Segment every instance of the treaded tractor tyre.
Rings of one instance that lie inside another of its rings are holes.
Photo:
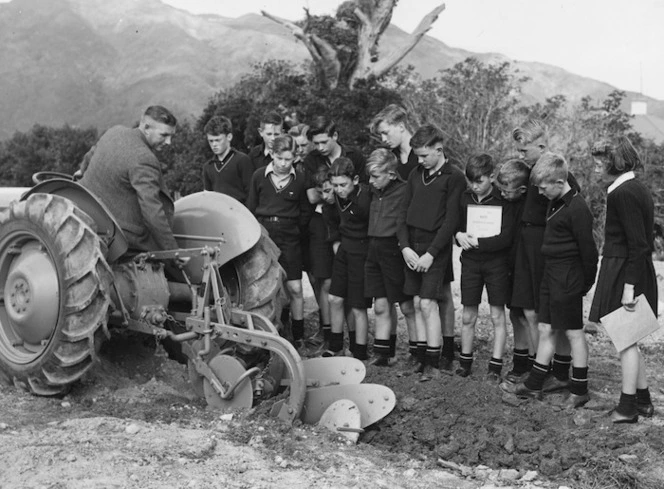
[[[265,229],[261,227],[261,236],[255,246],[231,262],[237,275],[239,290],[238,298],[240,309],[261,314],[265,316],[277,326],[285,296],[283,285],[285,278],[285,272],[278,262],[280,250],[269,237]],[[222,275],[222,279],[226,283],[227,277]]]
[[[12,202],[8,208],[0,212],[0,314],[0,368],[17,385],[39,395],[61,395],[92,366],[99,346],[107,333],[106,326],[112,272],[104,258],[100,240],[95,231],[95,223],[69,200],[55,195],[37,193],[20,202]]]

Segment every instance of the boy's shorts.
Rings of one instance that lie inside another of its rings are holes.
[[[541,252],[545,227],[521,224],[515,258],[511,307],[540,311],[540,286],[542,279],[544,264],[544,259]]]
[[[510,274],[508,256],[498,256],[487,259],[476,259],[466,256],[462,252],[461,257],[461,303],[466,306],[475,306],[481,303],[483,289],[486,284],[489,305],[502,306],[508,303],[511,293]]]
[[[364,297],[364,268],[367,256],[367,251],[368,239],[357,240],[353,239],[343,238],[337,251],[334,262],[330,289],[329,291],[330,295],[344,298],[345,305],[358,309],[365,309],[371,307],[373,301]]]
[[[544,274],[541,286],[540,296],[539,322],[550,324],[553,330],[577,330],[583,328],[583,311],[584,281],[583,268],[579,259],[559,260],[546,259],[544,270]]]
[[[270,237],[281,251],[278,261],[285,271],[287,276],[287,280],[301,280],[303,267],[300,235],[300,231],[297,219],[287,220],[272,221],[268,218],[258,217],[258,221],[265,227]]]
[[[452,243],[450,245],[442,249],[440,253],[435,257],[432,265],[427,272],[422,273],[412,270],[407,266],[404,267],[405,281],[403,290],[406,295],[413,296],[440,301],[444,298],[444,284],[453,281],[452,260]],[[410,247],[420,256],[427,252],[430,242],[422,243],[415,243]]]
[[[321,214],[314,213],[309,223],[309,262],[310,266],[309,271],[315,278],[326,279],[332,276],[333,265],[335,256],[334,255],[332,244],[327,241],[327,227]]]
[[[403,293],[404,275],[404,268],[405,264],[396,237],[387,237],[385,238],[370,238],[368,253],[364,271],[365,293],[366,298],[387,298],[389,303],[403,302],[413,298]]]

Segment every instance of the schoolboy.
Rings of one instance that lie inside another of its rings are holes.
[[[335,193],[335,202],[338,220],[338,230],[341,240],[336,252],[330,289],[330,301],[332,329],[329,349],[336,354],[343,349],[343,325],[345,317],[344,305],[351,309],[355,327],[355,335],[350,334],[350,345],[353,356],[361,360],[367,360],[368,315],[367,310],[371,305],[371,301],[366,299],[364,293],[364,268],[367,256],[368,228],[371,195],[366,184],[360,183],[355,164],[349,158],[339,157],[330,168],[330,181]]]
[[[426,328],[426,351],[422,362],[415,370],[423,375],[421,380],[427,380],[437,375],[439,367],[451,372],[454,353],[454,337],[446,335],[443,339],[443,364],[440,363],[442,330],[438,302],[451,293],[450,283],[453,279],[452,262],[452,246],[454,233],[458,229],[460,197],[465,187],[465,180],[462,172],[448,162],[444,150],[444,138],[440,129],[426,124],[416,131],[411,140],[411,144],[421,166],[409,175],[397,232],[400,248],[406,264],[404,290],[405,294],[414,296],[415,314],[421,314]]]
[[[398,162],[396,156],[387,149],[382,148],[373,151],[367,161],[367,168],[372,194],[370,207],[368,232],[369,246],[364,272],[365,296],[374,300],[375,324],[374,358],[372,364],[379,366],[389,366],[389,358],[395,357],[396,347],[396,330],[397,326],[396,315],[392,313],[392,305],[398,302],[410,330],[416,324],[412,297],[403,293],[404,273],[404,263],[396,235],[398,214],[405,194],[406,186],[397,176]]]
[[[272,147],[274,140],[283,133],[283,119],[277,112],[269,112],[262,115],[259,122],[258,132],[261,138],[261,143],[253,147],[250,151],[248,155],[252,163],[253,168],[252,173],[259,168],[263,168],[273,160]]]
[[[359,177],[359,181],[365,184],[368,180],[365,170],[366,161],[360,150],[339,143],[339,135],[334,121],[325,116],[319,116],[314,118],[306,135],[312,143],[314,148],[304,159],[304,168],[307,179],[307,194],[311,203],[316,204],[320,202],[320,197],[312,182],[313,175],[321,171],[326,171],[330,169],[333,162],[342,156],[351,160]]]
[[[408,112],[401,106],[394,104],[390,104],[378,113],[372,120],[370,126],[370,131],[380,139],[395,155],[399,164],[397,166],[397,174],[400,179],[406,182],[411,171],[418,167],[418,160],[412,149],[410,142],[413,130],[409,119]]]
[[[470,375],[473,361],[473,346],[478,310],[484,287],[486,287],[490,309],[490,314],[494,328],[494,338],[492,356],[489,362],[487,378],[497,382],[501,376],[506,337],[505,305],[509,299],[511,289],[509,256],[513,243],[516,225],[515,218],[516,205],[512,205],[501,196],[500,190],[492,185],[495,167],[492,157],[486,153],[471,157],[466,166],[465,172],[468,188],[461,196],[461,214],[459,230],[455,235],[456,241],[463,249],[461,256],[461,302],[463,306],[460,365],[456,373],[464,378]],[[495,233],[490,230],[487,235],[479,236],[469,228],[471,214],[478,211],[483,212],[492,211],[499,216],[500,220]]]
[[[220,192],[230,196],[244,204],[247,198],[253,173],[251,161],[247,155],[231,147],[233,136],[233,127],[231,122],[226,116],[213,116],[203,128],[210,148],[215,155],[203,165],[203,176],[204,190]]]
[[[556,345],[555,337],[565,334],[571,346],[572,362],[572,375],[569,385],[571,394],[567,402],[568,407],[578,408],[589,400],[587,375],[588,371],[588,350],[583,329],[583,297],[590,289],[594,283],[597,270],[598,254],[593,235],[593,218],[588,206],[577,190],[572,188],[568,180],[568,164],[561,155],[548,152],[541,156],[531,172],[531,183],[537,186],[539,193],[550,201],[546,216],[546,224],[541,251],[544,258],[544,269],[540,292],[539,327],[539,340],[536,359],[530,372],[524,383],[515,384],[505,383],[500,386],[522,398],[542,398],[543,386]]]
[[[331,324],[329,295],[334,259],[333,243],[338,240],[338,235],[332,233],[330,226],[331,214],[336,212],[334,192],[328,171],[324,170],[315,174],[313,178],[314,188],[319,192],[321,201],[315,208],[308,225],[310,274],[313,278],[312,284],[319,307],[320,332],[325,343],[329,343],[331,336]]]
[[[495,185],[500,191],[502,198],[515,205],[515,233],[509,258],[510,272],[510,290],[513,289],[516,243],[521,230],[521,217],[525,201],[525,196],[528,189],[530,174],[530,167],[521,159],[510,159],[500,166],[496,179]],[[527,322],[524,318],[522,308],[513,308],[510,300],[507,305],[510,311],[510,320],[513,326],[514,347],[513,352],[513,368],[507,375],[513,378],[529,371],[529,364],[530,336]]]
[[[254,214],[267,231],[270,237],[280,249],[279,262],[286,272],[286,287],[290,297],[290,310],[293,341],[296,346],[302,346],[304,332],[302,278],[302,254],[300,246],[300,234],[308,209],[303,177],[293,169],[292,164],[295,157],[295,146],[293,138],[289,136],[280,136],[274,140],[274,160],[264,168],[259,168],[253,175],[247,205],[248,209]]]
[[[513,370],[504,377],[508,382],[517,383],[524,380],[534,359],[538,343],[538,324],[539,292],[543,270],[543,260],[541,249],[546,220],[547,199],[539,194],[537,187],[530,183],[527,190],[516,247],[513,287],[510,315],[514,329],[522,328],[530,336],[528,366],[525,371]],[[531,168],[542,154],[548,150],[549,142],[549,128],[539,119],[530,119],[513,131],[512,136],[521,159]],[[553,362],[552,375],[547,378],[544,388],[545,392],[560,390],[567,387],[571,362],[570,345],[565,335],[559,335]],[[572,188],[579,190],[578,184],[571,173],[568,173],[568,180]]]

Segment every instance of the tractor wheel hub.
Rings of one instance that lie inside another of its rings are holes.
[[[37,344],[49,338],[58,320],[59,298],[59,292],[57,272],[54,265],[49,256],[38,247],[27,244],[22,248],[20,255],[13,260],[5,286],[4,300],[7,314],[13,326],[14,333],[26,343]]]

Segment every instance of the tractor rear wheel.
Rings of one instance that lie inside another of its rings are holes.
[[[14,202],[0,214],[0,368],[17,385],[39,395],[61,395],[92,366],[98,347],[105,336],[109,295],[112,273],[104,258],[99,238],[94,229],[94,222],[67,199],[53,195],[36,193],[30,196],[24,201]]]
[[[279,249],[269,237],[266,231],[262,228],[261,236],[255,246],[232,261],[221,269],[222,280],[229,292],[231,299],[240,309],[261,314],[277,325],[285,296],[283,285],[285,278],[285,272],[278,262]]]

